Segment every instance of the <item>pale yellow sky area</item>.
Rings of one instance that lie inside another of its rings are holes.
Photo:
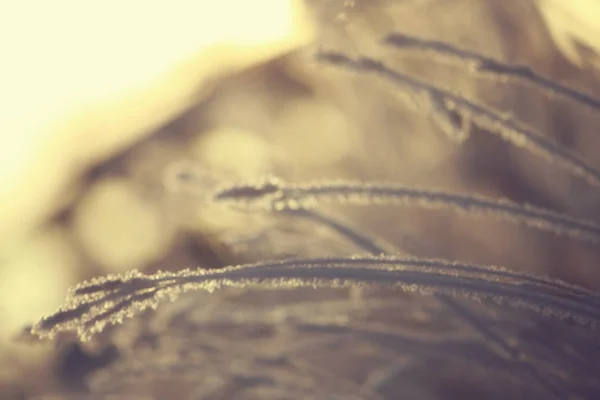
[[[127,145],[188,107],[192,96],[204,79],[241,68],[274,56],[307,42],[312,32],[300,3],[295,0],[221,0],[217,1],[177,0],[142,1],[138,0],[36,0],[2,1],[0,6],[0,171],[0,250],[40,222],[60,200],[71,180],[90,164]]]
[[[313,32],[300,0],[82,0],[0,0],[0,260],[0,314],[4,335],[11,335],[22,326],[53,310],[64,297],[70,271],[74,269],[76,261],[66,245],[65,235],[54,232],[32,233],[67,197],[79,175],[92,165],[125,148],[191,106],[204,81],[228,74],[275,57],[309,42]]]

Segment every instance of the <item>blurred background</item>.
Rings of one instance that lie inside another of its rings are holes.
[[[291,182],[336,178],[398,182],[409,185],[510,198],[591,219],[600,218],[600,192],[541,159],[475,128],[462,144],[447,138],[426,116],[406,106],[385,82],[318,63],[314,57],[318,50],[336,50],[352,55],[370,55],[422,79],[511,113],[600,168],[599,113],[548,95],[525,84],[475,76],[462,64],[444,62],[421,54],[399,53],[378,44],[385,35],[395,31],[446,42],[514,64],[526,64],[543,75],[600,97],[600,3],[596,0],[317,0],[125,1],[81,2],[66,0],[47,2],[33,0],[0,4],[0,88],[0,322],[0,394],[27,396],[61,386],[57,368],[66,353],[48,343],[26,344],[20,334],[26,326],[61,306],[69,287],[89,277],[131,270],[176,270],[198,266],[210,268],[265,259],[352,253],[333,233],[290,218],[231,214],[202,203],[203,187],[178,179],[177,170],[182,163],[210,172],[221,182],[236,182],[277,175]],[[596,289],[600,289],[599,250],[558,237],[487,219],[408,207],[361,210],[338,208],[329,212],[345,215],[365,233],[375,233],[414,255],[490,264],[546,274]]]

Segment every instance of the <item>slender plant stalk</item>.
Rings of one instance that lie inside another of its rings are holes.
[[[467,65],[472,72],[484,74],[498,80],[509,80],[514,79],[529,83],[539,89],[552,95],[558,95],[594,111],[600,110],[600,100],[590,95],[547,78],[537,73],[527,66],[507,64],[481,54],[464,50],[444,42],[426,39],[399,32],[395,32],[383,39],[383,43],[402,51],[415,51],[419,53],[431,54],[437,58],[447,58],[461,62]]]
[[[591,221],[574,218],[564,214],[529,205],[521,205],[508,200],[496,200],[479,196],[458,194],[434,190],[411,188],[395,184],[347,182],[340,181],[292,185],[279,180],[277,186],[271,186],[267,192],[259,192],[260,187],[250,190],[254,185],[249,183],[224,187],[213,195],[213,201],[249,209],[284,210],[313,209],[321,205],[330,204],[375,205],[415,205],[419,207],[449,209],[470,214],[481,214],[551,232],[559,235],[563,234],[580,241],[596,244],[600,242],[600,225]],[[253,195],[246,196],[246,192]]]
[[[571,319],[578,323],[595,327],[600,323],[600,309],[597,303],[597,294],[561,282],[508,271],[494,267],[476,266],[441,260],[407,258],[387,256],[348,257],[294,260],[230,267],[215,271],[200,270],[184,270],[174,273],[163,272],[152,275],[145,275],[135,271],[119,276],[112,275],[105,278],[97,278],[79,285],[72,290],[65,306],[51,316],[44,318],[32,328],[32,333],[42,337],[53,336],[58,332],[66,330],[76,330],[81,339],[85,340],[93,334],[101,331],[107,323],[116,324],[149,307],[155,307],[162,298],[176,299],[180,293],[191,290],[214,290],[226,286],[243,287],[250,285],[266,285],[271,288],[308,286],[317,287],[370,286],[377,285],[392,286],[402,290],[432,295],[440,294],[492,300],[502,305],[533,309],[542,315]],[[534,283],[542,282],[542,290]]]
[[[403,93],[407,94],[414,105],[431,113],[441,114],[440,118],[452,112],[456,113],[464,119],[469,119],[472,124],[497,135],[516,146],[522,148],[540,156],[546,160],[556,164],[596,186],[600,185],[600,172],[576,155],[552,140],[548,139],[532,129],[524,126],[508,114],[497,111],[463,97],[458,94],[437,88],[429,83],[418,80],[408,75],[389,68],[382,62],[366,57],[353,59],[341,53],[329,52],[319,54],[320,61],[339,66],[358,72],[374,73],[394,83]],[[445,120],[447,124],[451,124],[452,118],[448,115]],[[464,129],[456,127],[457,132]]]

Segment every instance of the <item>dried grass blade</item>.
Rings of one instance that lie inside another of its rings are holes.
[[[457,194],[443,191],[413,188],[395,184],[348,182],[339,181],[291,185],[280,181],[277,195],[270,194],[263,198],[252,196],[248,198],[240,195],[238,190],[226,188],[214,194],[213,200],[251,209],[255,207],[276,211],[310,209],[326,204],[381,205],[413,205],[429,208],[446,208],[471,214],[478,213],[515,223],[521,223],[534,228],[555,233],[567,235],[579,241],[595,244],[600,243],[600,225],[592,221],[574,218],[568,215],[529,205],[521,205],[505,199],[499,200],[472,195]]]
[[[553,162],[587,181],[593,185],[600,186],[600,172],[576,155],[555,142],[547,138],[530,128],[524,126],[509,115],[505,114],[469,100],[457,94],[436,87],[430,84],[389,68],[380,61],[365,57],[356,60],[340,53],[329,52],[319,54],[319,60],[359,72],[367,72],[374,73],[392,82],[404,92],[408,93],[414,99],[417,106],[424,108],[429,112],[455,112],[462,117],[471,119],[473,124],[492,133],[497,134],[506,141],[540,156],[548,161]],[[433,108],[431,104],[442,104],[442,107]]]
[[[149,307],[155,308],[162,298],[167,297],[174,301],[182,292],[192,290],[204,290],[211,291],[224,287],[245,287],[249,285],[264,285],[270,288],[277,288],[310,286],[314,287],[373,286],[383,285],[423,294],[436,295],[463,296],[480,300],[490,299],[502,305],[533,309],[542,315],[571,319],[578,323],[595,327],[600,324],[600,310],[595,300],[596,294],[581,289],[576,293],[572,286],[559,281],[545,282],[544,291],[536,290],[537,286],[522,286],[536,279],[529,276],[492,267],[476,266],[446,261],[395,257],[381,257],[366,256],[354,258],[332,258],[297,260],[230,267],[218,271],[196,270],[186,270],[175,273],[160,273],[140,277],[149,282],[154,282],[153,288],[137,291],[130,285],[131,292],[123,291],[121,299],[115,299],[112,293],[108,293],[106,303],[96,297],[90,305],[89,295],[78,295],[72,291],[64,307],[54,314],[42,320],[32,328],[32,333],[41,337],[52,336],[63,330],[77,330],[82,341],[103,329],[106,324],[116,324]],[[123,277],[123,282],[127,286],[127,278]],[[97,285],[97,280],[89,284]]]
[[[552,95],[559,95],[569,100],[580,104],[589,109],[600,110],[600,100],[590,95],[542,76],[525,65],[513,65],[507,64],[481,54],[461,49],[444,42],[416,37],[403,33],[395,32],[384,38],[383,43],[402,51],[409,50],[421,53],[428,53],[440,58],[447,58],[457,60],[468,65],[470,70],[476,73],[483,73],[489,75],[498,80],[504,80],[517,79],[531,84]]]

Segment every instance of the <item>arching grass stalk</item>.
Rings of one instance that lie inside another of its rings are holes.
[[[71,292],[64,307],[52,315],[43,319],[32,328],[32,332],[40,336],[52,336],[58,332],[66,330],[77,330],[80,337],[84,340],[94,333],[101,331],[107,323],[116,324],[149,307],[156,307],[160,299],[168,297],[173,301],[180,293],[192,290],[205,290],[212,291],[226,286],[244,287],[250,285],[266,285],[271,288],[310,286],[314,287],[377,286],[390,286],[406,291],[432,295],[462,296],[482,300],[492,300],[501,305],[532,309],[545,316],[572,319],[578,323],[595,327],[600,323],[600,309],[597,294],[563,282],[505,270],[497,267],[464,264],[442,260],[387,256],[348,257],[304,259],[236,266],[215,271],[199,270],[184,270],[174,273],[160,272],[153,275],[147,275],[134,271],[125,274],[93,279],[78,285]]]
[[[575,175],[585,179],[591,184],[596,186],[600,186],[600,172],[579,157],[552,140],[525,126],[507,114],[467,99],[458,94],[438,88],[427,82],[421,81],[404,73],[389,68],[383,62],[366,57],[353,59],[341,53],[331,52],[322,52],[318,57],[321,61],[361,73],[373,73],[393,83],[400,93],[408,96],[409,104],[430,113],[445,132],[460,139],[465,136],[465,125],[472,124],[497,135],[508,142],[542,157],[546,160],[564,168]],[[458,114],[462,119],[461,124],[455,123],[451,113]]]
[[[404,33],[394,32],[383,39],[382,43],[404,52],[408,51],[419,53],[425,56],[432,56],[440,60],[446,59],[459,61],[467,66],[471,72],[500,81],[521,81],[529,84],[542,91],[552,95],[556,95],[595,111],[600,111],[600,100],[590,95],[545,77],[524,65],[513,65],[499,61],[479,53],[468,51],[444,42],[422,38]]]
[[[287,184],[280,180],[271,179],[266,187],[263,182],[226,186],[216,190],[212,198],[216,202],[249,209],[286,210],[313,209],[321,205],[332,204],[346,204],[366,206],[373,205],[409,205],[437,209],[449,209],[470,214],[480,214],[554,233],[558,235],[566,235],[580,241],[596,244],[600,241],[600,224],[591,221],[574,218],[567,215],[531,205],[521,205],[508,200],[498,200],[473,195],[457,194],[443,191],[408,187],[396,184],[348,182],[338,181],[301,184]]]

